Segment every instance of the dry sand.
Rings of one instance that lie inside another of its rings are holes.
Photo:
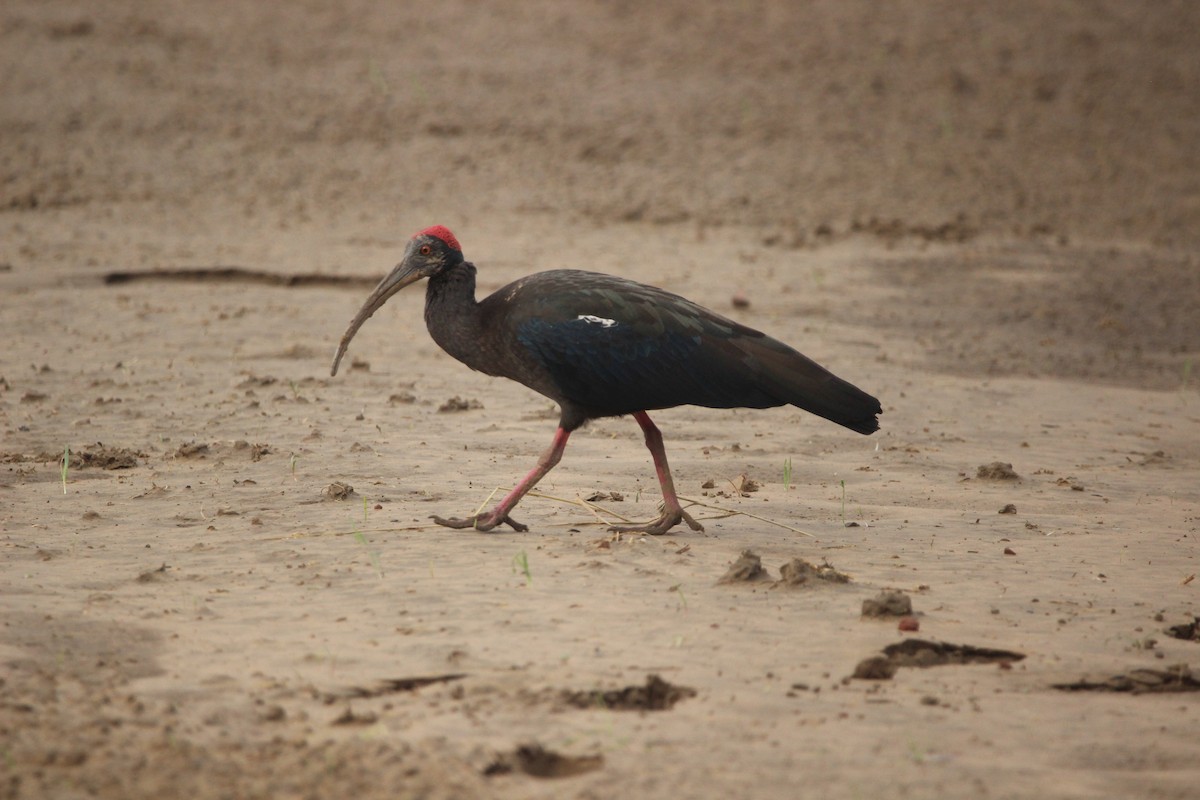
[[[692,4],[448,2],[434,4],[78,3],[8,2],[0,12],[0,425],[0,797],[587,797],[1197,797],[1200,775],[1197,679],[1200,645],[1165,633],[1200,616],[1200,373],[1200,32],[1196,4],[912,2],[769,3],[697,10]],[[555,408],[518,385],[472,373],[439,351],[423,330],[419,289],[397,296],[355,338],[344,373],[328,378],[329,355],[353,313],[414,230],[439,222],[458,233],[486,291],[536,269],[581,266],[666,286],[787,341],[884,400],[883,431],[867,439],[795,410],[658,412],[681,493],[704,506],[706,532],[613,538],[575,499],[602,494],[611,513],[649,519],[658,496],[651,463],[631,419],[601,420],[574,435],[563,462],[518,510],[530,533],[471,534],[431,527],[428,516],[468,513],[526,471],[553,434]],[[879,658],[851,679],[862,661],[914,638],[1010,653],[926,668]],[[863,618],[861,603],[890,588],[909,595],[917,622]],[[845,572],[850,582],[775,583],[795,558]],[[745,549],[760,556],[767,580],[718,582]],[[185,282],[145,277],[144,272],[201,270]],[[1010,464],[1017,478],[979,476],[993,461]]]

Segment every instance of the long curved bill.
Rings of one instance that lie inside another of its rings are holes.
[[[331,376],[336,376],[340,362],[348,348],[349,343],[362,325],[392,296],[405,287],[424,277],[420,271],[411,266],[401,263],[381,281],[368,297],[344,334],[336,351],[331,368]]]

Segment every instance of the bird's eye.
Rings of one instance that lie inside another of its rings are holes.
[[[431,246],[427,245],[422,245],[419,249],[419,253],[422,255],[427,256],[431,254],[432,250]]]

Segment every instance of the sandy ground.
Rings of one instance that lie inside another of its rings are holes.
[[[685,3],[431,4],[248,4],[9,2],[0,11],[0,460],[0,797],[883,797],[1200,797],[1200,642],[1167,634],[1200,616],[1200,324],[1200,13],[1193,3],[901,3],[770,3],[700,11]],[[329,357],[346,324],[413,231],[438,222],[457,232],[487,291],[534,270],[568,266],[612,272],[668,287],[789,342],[884,400],[883,430],[866,439],[796,410],[658,412],[681,494],[699,503],[707,532],[613,538],[579,500],[601,495],[610,519],[653,517],[658,494],[650,460],[631,419],[600,420],[573,436],[563,463],[519,509],[531,532],[481,535],[431,527],[429,514],[466,514],[526,471],[553,434],[555,408],[518,385],[472,373],[439,351],[422,328],[420,290],[396,296],[353,341],[350,368],[329,379]],[[978,663],[899,667],[891,679],[852,679],[859,662],[913,639],[996,650]],[[920,631],[861,615],[862,603],[887,588],[907,593]],[[791,559],[833,564],[850,582],[778,583]],[[718,583],[744,549],[760,555],[766,580]],[[1016,478],[981,478],[979,466],[1010,463]],[[200,269],[191,281],[144,276]],[[321,276],[288,285],[261,276]]]

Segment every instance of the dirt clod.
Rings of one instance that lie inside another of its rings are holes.
[[[597,491],[586,498],[587,502],[623,502],[625,498],[622,493],[614,491]]]
[[[473,399],[464,399],[458,396],[454,396],[446,401],[438,408],[438,412],[443,413],[452,413],[485,408],[480,401]]]
[[[210,450],[209,444],[205,443],[188,442],[182,445],[175,451],[174,458],[202,458],[206,457]]]
[[[738,494],[742,496],[747,496],[751,493],[759,491],[761,485],[757,480],[750,478],[745,474],[741,474],[733,483]]]
[[[325,498],[334,501],[343,501],[348,499],[356,493],[352,485],[344,482],[338,481],[328,485],[324,491]]]
[[[1173,626],[1166,629],[1167,635],[1180,640],[1200,642],[1200,617],[1195,617],[1192,622]]]
[[[744,550],[739,557],[719,580],[718,584],[724,584],[761,581],[768,580],[770,576],[766,569],[762,566],[761,559],[758,555],[749,550]]]
[[[867,680],[889,680],[893,678],[898,669],[898,665],[886,656],[876,655],[865,659],[859,662],[851,676],[856,679]]]
[[[565,691],[562,698],[570,705],[579,708],[599,708],[611,710],[630,710],[653,711],[668,710],[681,700],[695,696],[697,692],[692,688],[670,684],[655,673],[648,676],[645,685],[634,685],[618,690],[607,690]]]
[[[244,451],[248,453],[251,461],[256,462],[261,460],[263,456],[271,453],[270,445],[259,443],[251,443],[245,440],[237,440],[233,442],[233,449],[240,453]]]
[[[815,582],[838,583],[850,583],[850,577],[845,573],[839,571],[826,561],[818,566],[799,558],[795,558],[781,566],[780,570],[781,578],[773,586],[789,586],[794,587],[811,585]]]
[[[468,677],[465,673],[454,673],[450,674],[402,678],[384,679],[369,687],[354,686],[326,693],[322,697],[327,704],[342,700],[354,698],[374,698],[391,694],[412,692],[423,687],[438,684],[456,682]]]
[[[570,756],[546,749],[537,743],[519,746],[514,752],[501,754],[483,769],[483,774],[488,777],[519,772],[536,778],[562,778],[587,773],[603,767],[605,757],[601,754],[582,756]]]
[[[374,724],[378,719],[378,715],[374,712],[355,712],[351,707],[347,706],[344,711],[330,722],[331,725],[338,726],[364,726]]]
[[[913,611],[911,598],[903,592],[898,590],[885,590],[874,597],[863,600],[861,613],[863,617],[902,617],[912,615]]]
[[[153,583],[163,581],[167,579],[167,571],[171,568],[164,562],[160,567],[144,571],[137,576],[136,581],[139,583]]]
[[[988,464],[981,465],[977,468],[976,477],[983,480],[1004,481],[1012,481],[1019,480],[1019,476],[1015,471],[1011,463],[995,461]]]

